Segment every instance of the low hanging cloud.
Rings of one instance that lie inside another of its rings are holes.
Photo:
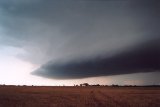
[[[80,61],[74,60],[75,61],[65,62],[53,63],[51,62],[46,64],[37,70],[32,73],[35,75],[37,75],[49,78],[64,79],[84,78],[87,77],[104,76],[115,75],[126,74],[144,72],[151,72],[160,71],[160,44],[158,40],[154,40],[154,41],[147,43],[149,42],[140,45],[140,46],[135,47],[132,49],[125,52],[123,52],[117,55],[113,56],[109,58],[98,58],[87,60]]]
[[[160,36],[160,18],[159,14],[160,8],[160,4],[159,0],[143,0],[139,1],[135,0],[110,0],[106,1],[102,0],[76,0],[68,0],[70,1],[62,0],[26,0],[1,0],[0,3],[0,45],[7,46],[17,47],[25,51],[23,54],[18,54],[17,57],[30,62],[42,66],[31,74],[49,78],[59,78],[63,79],[68,78],[82,78],[96,76],[112,75],[125,74],[139,72],[159,71],[159,46],[158,42],[154,43],[155,40],[159,40]]]

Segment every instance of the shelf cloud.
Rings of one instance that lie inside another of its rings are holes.
[[[117,75],[124,74],[136,73],[145,72],[151,72],[160,71],[160,45],[159,41],[154,42],[154,44],[152,40],[152,43],[146,43],[136,47],[130,50],[116,55],[108,58],[94,58],[94,59],[78,61],[76,60],[68,62],[54,63],[50,62],[44,65],[33,73],[33,74],[50,78],[65,79],[84,78],[86,77],[103,76]]]

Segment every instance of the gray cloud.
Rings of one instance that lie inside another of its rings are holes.
[[[67,1],[49,0],[37,0],[33,1],[17,0],[2,0],[0,3],[0,15],[2,16],[0,19],[0,27],[2,30],[0,40],[1,44],[5,45],[9,45],[19,47],[25,50],[29,54],[18,55],[18,57],[31,62],[42,65],[42,70],[43,68],[45,73],[44,76],[52,74],[54,77],[54,72],[50,73],[56,68],[56,64],[59,63],[62,69],[69,67],[68,64],[73,64],[74,60],[81,62],[80,66],[92,60],[93,60],[97,63],[102,61],[96,62],[95,58],[99,57],[116,61],[114,58],[118,57],[122,53],[126,54],[127,51],[130,51],[139,45],[138,48],[144,42],[152,40],[159,38],[160,31],[159,30],[160,26],[159,21],[160,17],[158,13],[160,9],[160,4],[158,0],[149,1],[149,0],[144,1],[126,0],[116,0],[100,1],[96,0],[80,1],[71,0]],[[98,75],[94,72],[92,72],[96,74],[89,75],[81,74],[83,76],[76,76],[79,77],[94,76]],[[53,69],[47,69],[47,65],[54,65]],[[41,68],[36,71],[37,75],[41,74]],[[64,68],[60,63],[66,63]],[[65,71],[63,75],[69,76]],[[79,66],[77,63],[75,66]],[[127,73],[125,69],[124,73]],[[136,70],[132,72],[138,72]],[[58,72],[63,72],[59,71],[55,71]],[[70,75],[73,71],[71,71]]]
[[[50,62],[43,66],[37,70],[33,72],[34,75],[38,75],[50,78],[64,79],[81,78],[98,76],[117,75],[122,74],[126,74],[142,72],[151,72],[160,71],[160,45],[159,40],[155,40],[140,45],[140,46],[133,48],[130,50],[111,57],[109,58],[100,58],[100,57],[88,60],[78,61],[76,60],[68,62],[63,63],[65,62],[54,63]]]

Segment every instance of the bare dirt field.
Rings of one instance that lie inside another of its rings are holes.
[[[44,87],[28,86],[0,86],[0,107],[160,107],[160,87],[48,87],[42,86]]]

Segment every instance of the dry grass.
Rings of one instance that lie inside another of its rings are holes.
[[[7,86],[1,86],[0,89],[0,107],[160,107],[160,88],[158,87],[29,87],[23,86],[25,87]]]

